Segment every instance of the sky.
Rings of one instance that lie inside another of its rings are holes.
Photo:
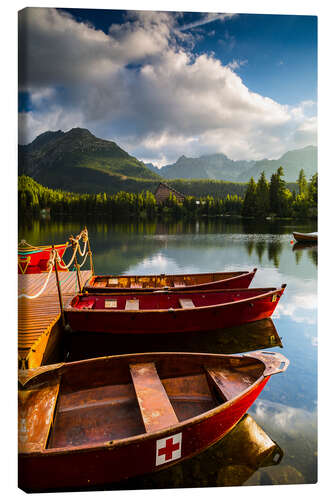
[[[88,128],[97,137],[114,141],[134,157],[160,167],[174,162],[182,155],[193,157],[209,154],[223,153],[233,160],[253,160],[278,158],[287,151],[317,144],[317,20],[316,16],[259,14],[129,11],[111,10],[30,8],[21,11],[19,18],[19,144],[26,144],[47,130],[69,130],[74,127]]]

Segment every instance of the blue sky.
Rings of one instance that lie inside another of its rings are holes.
[[[233,159],[248,159],[277,158],[287,151],[316,143],[317,65],[317,18],[313,16],[152,12],[101,10],[29,8],[20,13],[20,48],[19,141],[28,143],[37,135],[47,130],[67,130],[76,126],[87,128],[97,136],[112,140],[142,161],[150,161],[160,166],[177,160],[180,155],[197,156],[221,152]]]

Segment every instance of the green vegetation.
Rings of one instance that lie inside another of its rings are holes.
[[[151,219],[155,218],[190,219],[228,215],[262,218],[269,216],[310,218],[317,216],[317,173],[312,177],[309,183],[305,179],[304,172],[300,172],[297,195],[295,189],[291,192],[283,179],[283,168],[281,167],[271,177],[270,184],[266,179],[263,171],[257,184],[251,179],[243,196],[225,191],[225,196],[215,197],[210,194],[203,196],[186,196],[183,203],[178,203],[175,196],[171,194],[163,204],[157,204],[155,197],[150,190],[146,189],[136,193],[120,191],[115,194],[103,192],[96,194],[76,193],[46,188],[31,178],[25,175],[19,176],[18,189],[19,217],[32,213],[39,214],[41,210],[47,208],[53,214],[85,215],[92,214],[106,215],[115,220],[132,218]],[[169,184],[185,194],[181,186],[181,182],[192,185],[204,183],[208,181],[174,181]],[[233,184],[214,181],[209,182],[233,186]]]
[[[300,171],[297,183],[298,185],[298,194],[294,189],[291,193],[283,179],[284,173],[281,165],[276,172],[272,174],[269,184],[266,179],[263,171],[257,183],[251,178],[246,192],[242,209],[242,216],[260,218],[270,216],[274,216],[282,218],[290,217],[307,218],[313,218],[317,217],[317,203],[318,175],[317,173],[312,176],[308,184],[303,169]]]
[[[151,172],[144,164],[120,148],[116,143],[97,138],[86,129],[75,128],[66,133],[60,131],[56,132],[46,132],[37,137],[33,142],[25,146],[19,146],[19,174],[30,176],[43,185],[55,189],[61,189],[67,191],[69,186],[79,193],[97,193],[102,191],[111,194],[122,190],[133,192],[139,192],[143,190],[155,191],[161,177],[155,173]]]
[[[197,198],[204,196],[211,196],[218,199],[227,197],[227,195],[235,195],[243,197],[247,188],[247,183],[240,183],[217,180],[195,179],[177,179],[173,180],[168,180],[167,184],[171,187],[184,194],[190,196],[194,196]]]

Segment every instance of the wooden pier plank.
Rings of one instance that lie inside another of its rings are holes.
[[[44,292],[38,297],[34,299],[29,299],[24,297],[18,299],[18,348],[19,366],[29,368],[37,367],[43,358],[44,351],[46,350],[52,330],[60,319],[60,311],[55,272],[50,277]],[[40,291],[44,284],[47,277],[46,273],[34,274],[18,275],[18,296],[25,294],[31,296],[35,295]],[[78,291],[76,272],[70,272],[60,271],[59,275],[64,305],[67,305]],[[81,280],[83,284],[91,275],[91,270],[86,271],[81,271]],[[40,351],[37,356],[35,355],[36,351]]]

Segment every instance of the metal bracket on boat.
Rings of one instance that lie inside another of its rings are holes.
[[[256,351],[243,356],[251,358],[255,358],[263,362],[265,366],[265,369],[263,375],[265,376],[269,376],[280,372],[284,372],[287,368],[289,364],[289,360],[285,356],[281,354],[276,352],[264,351]]]

